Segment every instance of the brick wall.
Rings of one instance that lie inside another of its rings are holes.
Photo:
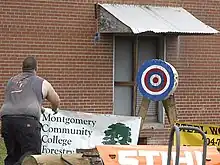
[[[111,113],[113,104],[112,95],[113,90],[112,76],[113,72],[112,39],[111,35],[103,35],[100,43],[94,44],[93,40],[96,30],[96,24],[94,12],[94,3],[98,2],[105,3],[132,3],[162,5],[179,6],[183,7],[200,19],[202,21],[219,30],[220,26],[220,2],[215,0],[132,0],[104,0],[100,1],[88,0],[75,0],[41,1],[25,0],[21,1],[13,0],[2,0],[0,12],[0,104],[3,102],[3,96],[4,86],[9,77],[20,72],[22,59],[28,55],[35,55],[39,63],[39,75],[49,80],[54,86],[61,98],[61,108],[82,111],[102,113]],[[219,56],[220,48],[218,44],[220,41],[220,35],[215,36],[190,36],[177,38],[173,37],[168,37],[167,54],[168,61],[174,65],[179,73],[180,79],[179,86],[176,93],[176,98],[179,117],[181,121],[186,121],[202,123],[212,123],[219,124],[220,85],[220,54]],[[167,129],[161,130],[145,130],[143,136],[149,136],[148,144],[165,144],[167,141]]]

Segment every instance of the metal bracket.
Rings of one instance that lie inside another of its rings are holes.
[[[176,158],[175,165],[179,165],[180,148],[180,129],[187,130],[194,130],[201,134],[203,138],[203,150],[202,165],[206,165],[207,146],[207,139],[205,133],[203,131],[196,127],[183,126],[179,126],[179,127],[175,125],[174,125],[171,130],[169,141],[168,148],[168,152],[167,165],[170,165],[171,160],[171,156],[172,148],[174,138],[174,134],[176,131]]]
[[[169,137],[168,152],[167,165],[170,165],[171,159],[172,145],[173,145],[174,133],[176,133],[176,158],[175,165],[179,165],[180,148],[180,132],[179,127],[178,127],[175,125],[174,125],[171,130],[170,137]]]

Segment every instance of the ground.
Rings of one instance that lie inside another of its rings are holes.
[[[0,165],[4,165],[3,161],[5,157],[6,153],[6,152],[4,144],[3,139],[0,138]]]

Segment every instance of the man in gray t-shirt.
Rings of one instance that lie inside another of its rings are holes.
[[[4,102],[1,108],[0,115],[1,121],[2,119],[1,133],[4,140],[7,151],[7,156],[5,159],[5,165],[9,165],[20,164],[25,155],[32,154],[41,154],[41,126],[39,122],[41,113],[42,105],[45,98],[51,103],[51,107],[53,111],[57,113],[58,108],[60,104],[60,100],[58,95],[50,83],[44,79],[36,75],[37,65],[37,60],[33,57],[28,57],[24,59],[21,73],[11,78],[8,82],[5,89],[5,95]]]

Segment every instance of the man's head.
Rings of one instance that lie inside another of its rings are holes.
[[[23,72],[34,71],[38,70],[37,69],[37,63],[36,59],[32,56],[28,56],[30,57],[26,57],[23,62],[22,69]]]

